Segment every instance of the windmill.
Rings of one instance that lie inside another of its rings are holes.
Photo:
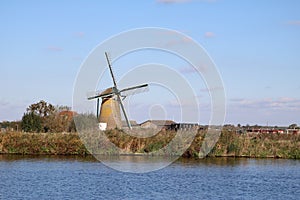
[[[132,129],[131,124],[129,120],[124,107],[123,100],[129,95],[131,95],[146,91],[148,90],[148,84],[144,84],[126,88],[119,90],[113,73],[112,68],[109,57],[107,52],[105,52],[105,56],[107,61],[110,73],[113,83],[113,87],[108,88],[101,92],[97,92],[93,95],[88,97],[88,100],[97,99],[97,117],[99,121],[100,125],[104,126],[103,130],[107,129],[122,128],[122,122],[121,117],[120,106],[122,111],[129,129]],[[100,117],[99,114],[99,98],[102,98],[100,113]]]

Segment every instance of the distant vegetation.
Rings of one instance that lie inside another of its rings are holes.
[[[38,102],[30,105],[26,110],[22,117],[21,121],[15,121],[11,122],[5,121],[0,123],[1,132],[6,131],[21,131],[33,133],[61,132],[76,132],[75,125],[73,119],[73,115],[77,113],[70,111],[70,107],[64,106],[55,106],[43,100]]]
[[[286,134],[237,134],[233,131],[223,130],[221,135],[217,143],[208,156],[211,157],[221,157],[225,156],[238,157],[269,158],[281,158],[300,159],[300,135]],[[80,139],[78,133],[32,133],[9,132],[0,134],[0,153],[27,154],[44,154],[67,155],[85,155],[90,154]],[[112,130],[104,132],[108,139],[117,146],[122,149],[122,153],[141,153],[148,154],[160,149],[168,144],[177,132],[161,130],[156,136],[149,138],[137,138],[130,136],[119,130]],[[198,132],[191,145],[182,156],[185,157],[192,157],[197,158],[206,132],[203,130]],[[92,133],[95,135],[89,138],[93,146],[92,148],[100,149],[108,146],[108,143],[97,138],[97,133]],[[97,152],[103,154],[116,154],[121,153],[109,148],[108,151]],[[176,155],[176,149],[170,149],[170,151],[166,151],[164,155]]]
[[[244,157],[267,158],[265,157],[276,158],[283,158],[300,159],[300,134],[258,134],[254,133],[250,134],[237,134],[234,132],[226,130],[223,130],[221,136],[219,140],[212,151],[211,150],[210,156],[225,156]]]
[[[147,138],[139,138],[131,136],[119,129],[105,131],[102,135],[97,131],[97,118],[92,114],[78,114],[72,111],[66,106],[55,106],[42,100],[29,106],[23,116],[21,121],[13,122],[1,122],[0,143],[0,153],[25,154],[41,154],[86,155],[92,153],[106,154],[133,153],[150,154],[168,145],[173,139],[177,133],[175,130],[167,130],[163,129],[154,136]],[[241,126],[240,124],[236,127],[233,125],[224,125],[220,138],[208,156],[212,156],[217,157],[222,156],[268,158],[285,158],[300,159],[300,140],[299,127],[295,124],[291,124],[287,129],[297,130],[298,134],[288,134],[273,131],[282,129],[279,127],[264,127],[256,125],[254,126]],[[208,126],[200,126],[198,131],[192,143],[182,156],[185,157],[198,157],[201,146],[205,137]],[[176,155],[182,154],[176,150],[176,145],[181,146],[179,141],[173,146],[159,153],[166,155]],[[77,133],[74,121],[74,115],[78,130],[86,130],[90,132],[84,135]],[[121,149],[121,151],[111,147],[110,143]],[[260,132],[249,132],[249,130],[260,130]],[[88,143],[89,149],[84,146]],[[267,129],[268,133],[263,132]],[[146,133],[148,130],[142,130]]]
[[[70,107],[60,105],[54,106],[50,103],[43,100],[40,100],[39,102],[31,104],[26,109],[21,120],[19,121],[11,121],[13,122],[6,121],[0,122],[1,132],[10,131],[21,131],[35,133],[54,133],[67,132],[76,132],[76,125],[79,130],[85,129],[85,127],[92,127],[96,125],[90,123],[98,122],[96,116],[90,113],[84,114],[77,114],[76,112],[72,111]],[[224,127],[228,130],[234,130],[238,133],[255,132],[267,132],[272,133],[289,130],[300,133],[300,127],[296,124],[292,124],[287,127],[282,127],[274,126],[274,127],[254,125],[247,125],[249,124],[243,126],[239,124],[235,126],[231,124],[225,124]],[[75,117],[78,119],[75,127],[74,118]],[[201,126],[199,128],[206,128],[209,126]]]
[[[74,121],[73,123],[73,112],[71,112],[69,107],[65,106],[57,106],[55,107],[51,104],[42,100],[37,103],[31,104],[27,109],[22,118],[21,123],[21,127],[23,131],[28,132],[76,132]]]

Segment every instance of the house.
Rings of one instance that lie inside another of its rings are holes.
[[[68,120],[73,120],[73,116],[79,115],[74,111],[65,110],[60,112],[59,111],[58,115]]]
[[[148,128],[153,129],[160,129],[165,128],[165,129],[169,128],[172,124],[175,124],[175,122],[171,120],[148,120],[140,124],[141,128],[150,129]]]

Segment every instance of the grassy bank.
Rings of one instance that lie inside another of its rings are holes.
[[[12,132],[0,133],[0,154],[13,154],[36,155],[84,155],[89,154],[76,133],[70,133],[66,134],[60,133],[33,133]]]
[[[232,157],[275,158],[283,158],[300,159],[300,135],[274,134],[264,134],[240,135],[230,131],[223,130],[221,135],[217,143],[208,156],[213,157],[234,156]],[[7,154],[40,155],[86,155],[90,153],[85,147],[77,133],[32,133],[8,132],[0,134],[0,154]],[[150,153],[166,146],[175,136],[177,132],[169,131],[162,131],[155,135],[149,138],[136,138],[117,130],[113,130],[105,133],[110,142],[122,149],[122,153]],[[189,148],[184,152],[183,157],[197,157],[205,135],[205,131],[202,131],[197,134]],[[104,145],[108,145],[106,141],[97,142],[100,140],[93,135],[90,139],[96,149],[101,149]],[[177,154],[176,149],[171,148],[164,151],[166,155]],[[121,153],[112,149],[109,154]],[[99,152],[103,154],[108,152]]]
[[[221,136],[219,140],[212,151],[211,150],[210,156],[229,156],[242,157],[265,158],[281,158],[300,159],[300,135],[284,134],[246,134],[238,135],[229,131],[223,131]]]

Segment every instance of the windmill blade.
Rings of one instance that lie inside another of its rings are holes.
[[[98,95],[92,96],[87,97],[88,100],[90,100],[98,98],[103,98],[108,97],[113,95],[114,93],[113,92],[111,93]]]
[[[132,128],[129,120],[126,113],[122,100],[119,94],[116,95],[120,104],[122,110],[127,124],[129,129],[131,130]]]
[[[86,93],[86,96],[88,100],[95,99],[93,98],[98,98],[98,96],[102,93],[99,91],[90,91]]]
[[[120,90],[121,95],[124,96],[134,95],[137,94],[149,91],[149,87],[148,84],[142,84],[144,85],[140,85],[132,87],[127,88]]]
[[[112,77],[113,83],[115,88],[117,89],[117,86],[115,78],[113,73],[112,68],[109,57],[107,52],[105,52],[106,59],[109,67],[110,72]]]
[[[114,90],[110,88],[109,88],[105,90],[100,92],[101,91],[89,92],[87,94],[87,99],[90,100],[97,98],[103,98],[111,96],[116,93],[114,91]]]
[[[99,119],[99,98],[97,98],[96,114],[98,121]]]

